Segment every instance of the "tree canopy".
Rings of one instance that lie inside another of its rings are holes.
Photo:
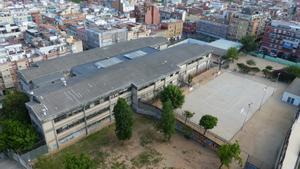
[[[132,135],[133,121],[133,112],[130,106],[129,106],[124,98],[119,98],[113,110],[116,123],[115,122],[116,126],[115,133],[119,140],[126,140],[130,139]]]
[[[240,164],[240,165],[242,164],[242,160],[240,156],[240,151],[241,153],[240,147],[238,143],[239,142],[236,142],[232,144],[228,144],[220,145],[222,146],[218,149],[217,153],[220,160],[221,164],[219,168],[220,169],[224,164],[226,167],[230,167],[229,166],[232,161],[233,160],[237,160]]]
[[[184,96],[182,90],[178,87],[174,85],[168,85],[168,86],[164,88],[164,89],[161,93],[160,97],[162,102],[167,102],[165,101],[170,100],[172,104],[172,106],[174,109],[178,108],[182,106],[184,102]]]
[[[91,160],[89,156],[85,154],[81,154],[78,156],[77,156],[73,154],[66,154],[64,161],[64,168],[67,169],[96,169],[96,165],[95,165],[94,161]]]
[[[9,91],[7,95],[5,95],[3,102],[3,114],[5,118],[13,120],[17,120],[23,122],[29,122],[30,120],[25,104],[25,103],[29,101],[29,99],[26,94],[23,93],[18,91]]]
[[[292,65],[285,68],[285,70],[289,73],[295,76],[296,77],[300,77],[300,67]]]
[[[225,58],[231,61],[238,60],[238,50],[236,48],[232,47],[230,48],[229,48],[226,54],[226,57]]]
[[[2,120],[0,124],[2,129],[0,130],[2,130],[0,134],[0,150],[11,149],[17,152],[21,152],[22,151],[31,149],[37,141],[38,140],[38,136],[36,132],[31,125],[28,125],[15,120]]]
[[[243,39],[242,37],[240,41],[243,45],[243,49],[248,52],[250,52],[256,50],[258,46],[256,42],[256,40],[255,36],[249,35],[244,36]]]
[[[185,110],[183,114],[185,118],[185,124],[188,118],[189,119],[193,117],[195,113],[191,112],[186,110],[186,112]]]
[[[204,135],[205,135],[207,130],[209,129],[213,129],[217,124],[218,120],[218,118],[211,115],[207,115],[209,114],[202,116],[199,122],[199,125],[203,127],[205,130]]]
[[[170,140],[172,135],[175,133],[176,121],[175,115],[173,109],[172,104],[170,100],[166,100],[168,101],[163,102],[163,105],[161,117],[159,124],[159,128],[164,134],[166,140],[168,141]]]

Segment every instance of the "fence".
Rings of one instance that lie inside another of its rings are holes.
[[[205,130],[198,125],[188,120],[184,120],[186,119],[181,115],[177,113],[176,114],[176,130],[188,137],[201,144],[204,146],[207,146],[213,150],[217,150],[217,148],[221,145],[229,142],[222,138],[208,131],[207,131],[205,135],[203,134]],[[161,109],[148,103],[139,101],[138,105],[134,106],[134,110],[139,114],[149,116],[156,119],[160,119],[162,111]],[[187,135],[186,131],[187,129],[191,132]]]
[[[25,161],[19,154],[17,154],[14,152],[10,150],[9,149],[6,153],[7,157],[13,160],[14,160],[26,169],[32,169],[32,168],[28,162],[29,161]]]
[[[300,67],[300,63],[296,63],[291,61],[279,58],[272,57],[267,55],[264,55],[260,53],[256,52],[251,52],[250,54],[253,56],[258,57],[274,62],[285,65],[290,66],[292,65]]]
[[[7,150],[5,153],[7,157],[11,159],[16,161],[17,162],[25,168],[28,169],[32,169],[30,162],[35,159],[39,157],[41,155],[48,153],[48,150],[47,145],[43,145],[39,147],[23,154],[18,154],[11,150]]]

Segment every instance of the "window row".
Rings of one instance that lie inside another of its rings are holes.
[[[71,128],[80,124],[84,122],[84,118],[82,118],[70,124],[68,124],[56,130],[57,135],[58,134],[63,132]]]

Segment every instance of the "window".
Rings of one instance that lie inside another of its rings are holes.
[[[55,118],[54,121],[56,123],[62,120],[72,116],[79,113],[83,111],[82,107],[81,109],[73,110],[73,111],[69,113],[63,114]]]
[[[109,111],[109,107],[107,107],[95,113],[91,114],[86,117],[88,119],[92,119],[90,118],[96,117],[96,116],[106,112]]]
[[[290,104],[294,104],[294,100],[296,99],[289,97],[288,96],[287,102]]]
[[[79,125],[79,124],[84,122],[84,118],[82,118],[70,124],[68,124],[56,130],[57,134],[58,134],[67,130],[75,126]]]

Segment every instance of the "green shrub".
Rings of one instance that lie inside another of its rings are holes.
[[[254,60],[250,59],[251,60],[247,60],[246,63],[249,65],[253,65],[251,66],[256,65],[256,62]]]
[[[273,67],[269,65],[264,68],[268,70],[273,70]]]
[[[257,67],[250,67],[250,71],[255,73],[260,72],[260,69]]]
[[[237,65],[239,69],[242,73],[247,73],[251,72],[256,73],[260,71],[261,70],[257,67],[250,67],[242,63],[237,63]]]

